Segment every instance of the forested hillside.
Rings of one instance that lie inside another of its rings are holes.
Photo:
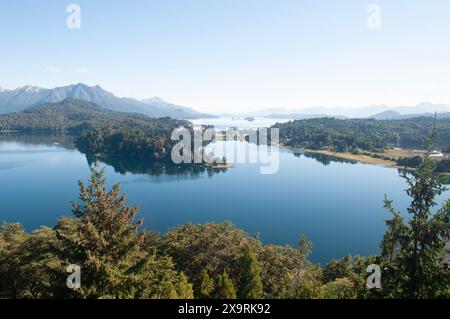
[[[293,121],[272,126],[280,129],[280,139],[282,143],[288,146],[312,149],[326,149],[341,152],[351,152],[359,149],[374,152],[380,152],[389,147],[414,148],[421,148],[424,144],[424,140],[430,133],[433,123],[433,118],[427,117],[422,117],[413,119],[397,120],[353,119],[344,120],[332,118],[323,118]],[[440,149],[447,149],[450,145],[450,119],[437,119],[436,124],[436,129],[438,133],[436,147]]]
[[[181,126],[189,127],[190,123],[186,121],[167,118],[159,118],[155,119],[141,114],[116,112],[107,110],[96,104],[74,99],[67,99],[59,103],[51,103],[31,108],[21,112],[0,115],[0,130],[9,131],[59,133],[63,132],[74,134],[75,146],[84,153],[91,154],[116,155],[160,161],[169,161],[171,149],[174,143],[170,138],[173,130]]]
[[[0,115],[0,130],[40,131],[53,132],[59,132],[63,131],[74,132],[79,132],[83,130],[103,128],[113,128],[124,127],[149,133],[166,135],[175,128],[183,125],[187,125],[189,122],[181,120],[175,120],[168,118],[161,118],[155,119],[141,114],[133,113],[126,113],[111,111],[91,102],[69,98],[61,102],[55,103],[49,103],[27,109],[21,112]]]

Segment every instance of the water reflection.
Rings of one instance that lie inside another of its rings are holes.
[[[10,162],[0,162],[0,170],[9,170],[17,168],[22,166],[26,164],[28,162],[26,161],[12,161]]]
[[[154,178],[150,181],[157,182],[162,182],[186,180],[192,180],[202,178],[206,176],[211,177],[217,174],[222,173],[227,171],[227,168],[214,168],[198,165],[189,164],[177,165],[169,163],[153,162],[153,161],[128,158],[121,156],[98,156],[86,155],[87,161],[90,167],[97,161],[113,167],[114,171],[122,175],[126,175],[127,173],[153,176],[155,177],[168,176],[162,179],[160,178]],[[148,179],[143,180],[136,180],[139,181],[148,181]]]
[[[0,150],[4,152],[7,151],[15,151],[2,149],[2,145],[6,145],[6,143],[12,143],[10,142],[21,144],[27,146],[43,146],[49,148],[59,147],[63,148],[67,150],[72,150],[76,149],[74,143],[74,136],[65,134],[58,135],[45,133],[37,133],[29,134],[31,133],[11,132],[0,132]],[[39,150],[34,147],[30,151],[38,152]],[[23,150],[22,146],[19,150]],[[49,149],[44,149],[47,151]]]
[[[192,180],[207,177],[226,172],[227,168],[214,168],[198,165],[187,164],[179,165],[168,163],[155,162],[150,160],[134,159],[121,156],[94,156],[85,154],[88,165],[90,166],[97,161],[112,167],[116,173],[123,175],[129,173],[157,177],[149,180],[153,182],[163,182],[187,180]],[[19,155],[25,153],[33,154],[65,152],[68,150],[77,150],[74,141],[76,136],[70,135],[38,134],[34,134],[14,132],[0,133],[0,154]],[[0,162],[0,170],[6,170],[16,168],[26,164],[26,161],[11,161],[9,162]],[[148,177],[145,181],[149,181]]]
[[[314,159],[325,166],[331,165],[329,164],[333,163],[337,163],[344,164],[344,163],[351,164],[357,164],[358,162],[353,160],[345,159],[333,156],[321,154],[314,153],[294,152],[293,154],[294,156],[299,158],[303,156],[304,157]]]

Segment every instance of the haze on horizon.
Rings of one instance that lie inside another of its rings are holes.
[[[113,4],[105,0],[89,1],[85,0],[42,2],[27,0],[0,2],[0,36],[2,40],[0,55],[0,86],[9,89],[29,85],[51,88],[82,82],[93,86],[97,84],[117,95],[141,99],[156,96],[173,103],[192,107],[199,111],[214,113],[228,112],[243,113],[269,108],[299,109],[315,106],[359,107],[377,104],[398,105],[414,105],[424,102],[450,104],[450,18],[450,2],[437,0],[429,1],[375,1],[353,0],[343,2],[286,0],[172,1],[117,0]],[[81,29],[69,29],[66,24],[67,7],[72,2],[81,7]],[[367,24],[368,7],[373,1],[381,10],[380,28],[370,29]]]

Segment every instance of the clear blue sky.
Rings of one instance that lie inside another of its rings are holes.
[[[91,85],[98,84],[120,96],[141,98],[159,96],[169,101],[211,112],[230,111],[247,111],[270,107],[296,108],[314,106],[362,106],[372,104],[416,104],[423,101],[450,103],[450,0],[391,0],[375,1],[353,0],[163,0],[156,1],[134,0],[8,0],[1,0],[0,5],[0,85],[9,89],[29,84],[46,87],[59,86],[81,82]],[[81,6],[81,29],[68,30],[66,8],[71,2]],[[381,29],[368,29],[366,22],[368,15],[366,9],[373,2],[381,7]]]

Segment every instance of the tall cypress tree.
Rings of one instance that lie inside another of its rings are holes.
[[[239,298],[246,299],[258,299],[263,298],[264,294],[263,288],[263,284],[261,279],[260,268],[256,257],[254,253],[250,247],[247,247],[244,252],[240,260],[240,283],[238,292]]]
[[[382,277],[383,294],[388,297],[413,298],[427,298],[448,297],[450,293],[450,274],[448,262],[450,233],[450,200],[446,201],[441,208],[433,212],[432,209],[437,205],[436,198],[446,190],[439,177],[435,172],[435,163],[430,157],[436,137],[436,131],[434,125],[432,133],[426,142],[426,150],[424,154],[422,164],[412,173],[405,172],[401,174],[409,186],[407,193],[411,198],[411,203],[407,210],[410,216],[406,221],[392,205],[393,201],[385,199],[385,207],[393,214],[393,218],[387,221],[388,229],[381,244],[382,252],[381,258],[385,271]]]

